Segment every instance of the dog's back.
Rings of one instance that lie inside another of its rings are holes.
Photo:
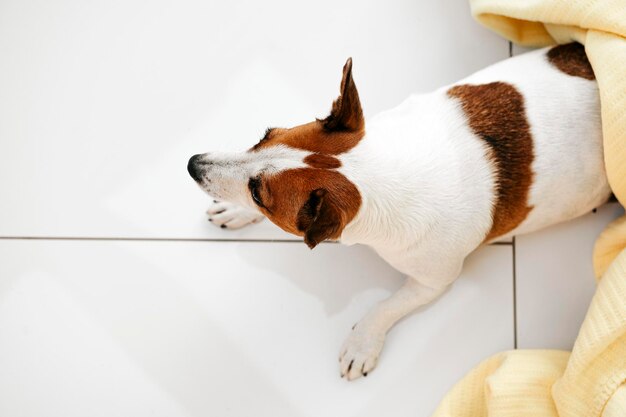
[[[403,197],[409,206],[413,197],[420,219],[435,219],[448,232],[462,233],[467,238],[459,252],[470,252],[478,243],[532,231],[585,214],[608,200],[610,192],[604,169],[599,95],[593,72],[581,45],[571,44],[534,51],[497,63],[456,83],[426,95],[413,96],[399,106],[372,119],[358,154],[398,153],[394,164],[384,169],[388,177],[397,176],[397,183],[383,199],[388,201],[395,188],[409,188],[408,182],[421,182],[419,176],[428,176],[429,187],[406,191]],[[408,225],[398,225],[398,232],[391,234],[397,242],[402,230],[415,229]],[[386,157],[375,157],[376,165],[384,166]],[[426,225],[436,238],[440,228]],[[406,181],[412,169],[413,179]],[[388,136],[380,141],[378,135]]]
[[[610,191],[604,169],[599,94],[594,75],[581,44],[570,44],[534,51],[505,61],[481,71],[462,81],[458,84],[487,84],[497,82],[509,84],[519,95],[520,103],[513,99],[508,102],[501,97],[498,104],[500,115],[495,116],[495,122],[507,121],[515,126],[503,126],[508,143],[495,143],[484,137],[499,171],[497,175],[504,200],[499,208],[497,203],[495,217],[500,208],[504,223],[512,219],[522,220],[507,235],[525,233],[582,215],[607,201]],[[518,188],[528,186],[527,202],[515,201],[515,196],[507,196],[506,192],[524,192]],[[475,110],[467,112],[471,126],[473,117],[480,118],[480,111]],[[467,98],[459,97],[461,102],[477,105],[471,96]],[[501,93],[506,87],[492,87]],[[483,109],[490,104],[482,104]]]

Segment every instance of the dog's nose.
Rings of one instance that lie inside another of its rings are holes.
[[[197,182],[199,182],[201,178],[199,167],[197,163],[200,158],[201,158],[201,154],[197,154],[197,155],[192,156],[189,160],[187,167],[187,169],[191,177]]]

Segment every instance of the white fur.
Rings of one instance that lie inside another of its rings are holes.
[[[366,374],[375,366],[387,332],[400,318],[440,295],[459,275],[465,257],[480,245],[491,228],[496,173],[490,160],[487,144],[472,132],[458,102],[447,95],[448,86],[429,94],[412,96],[395,108],[373,118],[366,123],[366,134],[355,148],[339,156],[343,166],[338,170],[357,186],[362,198],[362,204],[355,218],[345,228],[340,240],[347,244],[361,243],[371,246],[390,264],[409,276],[403,288],[376,308],[356,325],[343,347],[340,359],[341,374],[352,380]],[[530,214],[510,235],[528,232],[582,215],[606,201],[610,193],[604,169],[598,91],[596,82],[565,74],[549,63],[544,49],[512,58],[487,68],[455,84],[480,84],[501,81],[511,84],[522,94],[534,146],[533,181],[529,196]],[[267,168],[282,169],[297,166],[307,152],[269,148],[265,153],[225,158],[218,176],[239,180],[253,172]],[[234,182],[222,180],[221,189],[215,189],[216,195],[253,207],[247,191],[240,197],[241,185],[234,185],[236,193],[225,190]]]
[[[202,165],[202,179],[199,185],[204,190],[215,198],[244,206],[258,213],[258,208],[252,199],[247,187],[249,179],[264,173],[276,173],[284,170],[304,167],[308,166],[302,160],[310,153],[308,152],[280,145],[262,149],[253,153],[243,152],[212,152],[203,154],[198,164]]]

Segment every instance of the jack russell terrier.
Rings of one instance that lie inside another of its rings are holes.
[[[302,237],[311,249],[324,240],[337,240],[350,245],[358,243],[370,246],[392,266],[408,276],[401,289],[373,309],[354,326],[340,352],[341,376],[351,380],[367,375],[375,367],[387,333],[398,320],[442,294],[458,278],[465,258],[481,244],[546,227],[584,214],[607,201],[611,194],[604,167],[599,95],[593,72],[581,45],[574,43],[530,52],[493,65],[457,83],[424,95],[412,95],[398,106],[365,121],[352,73],[352,59],[344,65],[339,97],[333,103],[329,117],[291,128],[270,128],[256,145],[242,153],[207,153],[192,156],[187,171],[203,190],[218,200],[208,211],[210,221],[223,228],[236,229],[266,217],[285,231]]]

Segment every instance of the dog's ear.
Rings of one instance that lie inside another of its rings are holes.
[[[298,212],[296,225],[298,229],[304,233],[304,240],[308,247],[312,249],[321,242],[336,235],[341,226],[341,215],[339,211],[330,200],[326,189],[321,188],[311,191],[309,198]]]
[[[323,126],[326,130],[334,131],[338,130],[359,131],[363,129],[364,125],[364,121],[361,106],[357,89],[352,76],[352,58],[349,57],[343,68],[343,75],[340,90],[340,95],[333,103],[330,115],[326,119],[322,120]]]

